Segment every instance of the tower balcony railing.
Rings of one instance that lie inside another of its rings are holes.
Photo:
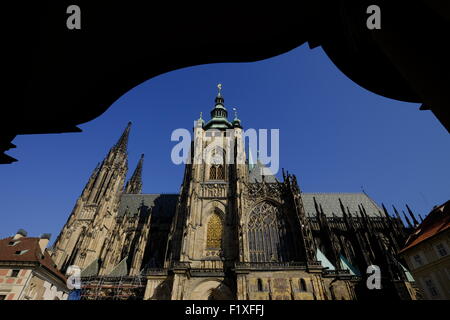
[[[311,267],[322,267],[322,262],[320,261],[310,261],[309,263],[308,261],[308,266]]]
[[[189,269],[190,267],[190,262],[189,262],[176,261],[172,263],[172,268],[175,269]]]
[[[344,269],[340,269],[336,270],[325,270],[323,274],[326,277],[333,277],[344,278],[348,280],[360,280],[361,277],[350,273],[350,270]]]
[[[224,276],[224,269],[222,268],[194,268],[189,271],[192,276]]]
[[[304,262],[239,262],[235,263],[235,269],[238,270],[243,270],[247,269],[256,270],[274,270],[297,269],[306,269],[308,265]]]
[[[348,270],[326,270],[325,269],[324,274],[329,275],[350,275],[350,271]]]

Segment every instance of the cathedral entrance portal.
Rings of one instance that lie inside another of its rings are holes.
[[[192,292],[189,298],[191,300],[233,300],[234,297],[229,287],[219,281],[215,280],[209,280],[204,282],[203,282],[196,286]]]

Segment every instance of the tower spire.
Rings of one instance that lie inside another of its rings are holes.
[[[217,97],[216,95],[215,102],[216,106],[218,105],[222,105],[223,108],[224,100],[224,99],[222,95],[222,85],[220,82],[217,86],[218,90]]]
[[[413,226],[407,216],[406,214],[402,209],[402,212],[404,216],[405,220],[410,228],[413,228]]]
[[[103,230],[97,230],[97,223],[93,221],[102,221],[110,216],[110,208],[114,210],[119,202],[120,195],[123,191],[123,188],[128,168],[127,151],[127,144],[131,126],[131,122],[129,122],[116,144],[111,147],[107,155],[104,159],[94,170],[80,197],[77,201],[69,219],[55,243],[55,248],[59,248],[53,254],[54,260],[58,268],[64,271],[71,265],[77,265],[84,269],[90,265],[98,267],[99,263],[103,258],[102,255],[106,245],[105,239],[108,233],[108,227]],[[86,217],[90,217],[88,222],[81,224],[73,223],[79,219],[86,219]],[[96,237],[87,236],[91,234],[96,234]],[[103,245],[97,242],[98,240],[102,241]]]
[[[408,205],[407,203],[406,206],[406,207],[409,214],[413,221],[414,225],[415,226],[419,225],[419,223],[415,217],[414,214]]]
[[[234,107],[233,109],[234,113],[234,118],[232,122],[233,126],[236,127],[242,128],[240,119],[238,118],[237,113],[237,108]]]
[[[228,121],[228,112],[224,105],[224,99],[222,95],[222,84],[217,84],[218,91],[217,95],[215,99],[215,107],[210,111],[211,116],[211,120],[205,125],[205,129],[207,130],[212,128],[221,130],[229,129],[233,128],[233,124]]]
[[[397,218],[397,219],[401,221],[401,219],[400,215],[394,205],[392,205],[393,208],[396,216]]]
[[[382,204],[382,208],[386,218],[389,218],[387,219],[391,218],[383,202]]]
[[[126,153],[127,149],[129,134],[131,127],[132,123],[130,122],[132,121],[128,122],[127,126],[116,144],[114,147],[117,150],[119,150]]]
[[[130,194],[140,194],[142,191],[142,172],[143,168],[144,154],[142,154],[141,157],[133,174],[129,181],[127,183],[125,189],[125,193]]]
[[[253,154],[251,148],[249,148],[249,154],[248,165],[250,172],[255,167],[256,163],[253,158]],[[284,168],[283,170],[283,175],[284,173]]]

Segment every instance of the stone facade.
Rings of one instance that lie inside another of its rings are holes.
[[[146,276],[147,282],[143,299],[246,299],[343,300],[373,298],[415,299],[413,291],[403,290],[411,284],[396,254],[407,234],[399,218],[390,216],[385,208],[381,209],[366,194],[307,194],[300,190],[296,176],[283,171],[283,182],[262,171],[266,168],[259,162],[249,165],[244,147],[243,129],[238,118],[229,123],[223,97],[219,91],[208,123],[201,118],[196,121],[189,163],[185,167],[182,186],[179,194],[165,195],[141,194],[142,157],[131,179],[124,185],[127,168],[126,147],[130,125],[101,165],[96,168],[55,244],[54,256],[58,266],[65,271],[69,265],[80,265],[84,277],[113,277]],[[373,264],[380,266],[382,273],[382,290],[369,290],[365,284],[367,267]]]

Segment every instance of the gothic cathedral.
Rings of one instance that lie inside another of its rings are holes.
[[[59,268],[64,272],[74,265],[81,269],[82,284],[95,282],[100,289],[93,295],[88,286],[82,287],[81,299],[171,299],[200,300],[204,299],[315,300],[416,299],[417,292],[412,277],[397,254],[411,229],[404,226],[397,211],[391,216],[384,206],[380,207],[364,193],[305,193],[300,190],[296,176],[283,171],[283,180],[279,181],[274,175],[268,175],[262,162],[249,163],[244,146],[244,134],[240,119],[236,116],[230,122],[220,88],[209,121],[205,122],[201,117],[195,123],[190,155],[179,194],[142,194],[143,155],[130,179],[126,182],[127,166],[127,145],[131,126],[130,122],[121,137],[93,172],[53,247],[53,258]],[[378,267],[380,288],[370,288],[368,278],[373,264]],[[118,294],[112,289],[118,280],[129,285]]]

